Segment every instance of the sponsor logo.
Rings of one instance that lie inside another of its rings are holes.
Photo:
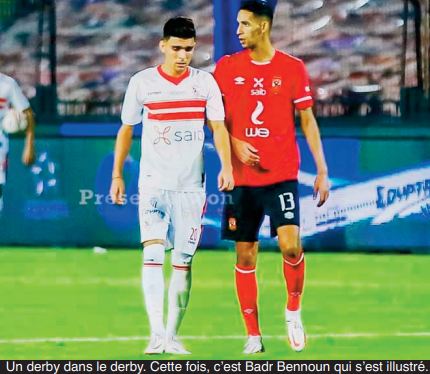
[[[193,130],[195,131],[187,130],[183,131],[179,130],[174,133],[174,138],[173,140],[177,142],[182,142],[182,141],[186,142],[197,141],[204,141],[205,136],[204,135],[204,131],[200,129],[198,130]]]
[[[159,127],[155,126],[154,127],[158,134],[158,136],[153,142],[154,145],[158,144],[162,142],[167,145],[171,145],[172,141],[177,142],[189,142],[196,141],[200,142],[204,141],[205,137],[203,129],[193,130],[178,130],[173,133],[172,137],[169,137],[169,133],[171,129],[171,126],[168,126],[161,130]]]
[[[425,179],[427,180],[417,181],[414,183],[409,183],[401,186],[388,188],[384,186],[376,186],[377,197],[376,204],[379,209],[387,207],[395,203],[409,200],[413,197],[417,199],[430,196],[430,179]]]
[[[251,91],[251,96],[265,96],[267,93],[267,91],[263,89],[254,89],[252,90]]]
[[[155,130],[158,134],[158,137],[154,139],[153,144],[156,145],[162,142],[167,145],[171,145],[171,142],[169,138],[168,139],[168,134],[171,129],[171,126],[168,126],[163,129],[160,129],[158,126],[154,126]]]
[[[238,85],[244,85],[245,83],[245,78],[238,76],[240,77],[236,77],[234,80],[235,84]]]
[[[251,137],[249,138],[255,137],[259,137],[266,138],[270,136],[270,131],[266,128],[247,128],[246,127],[245,132],[246,137]]]
[[[257,88],[264,88],[263,81],[264,83],[264,78],[254,78],[254,86],[252,87]]]
[[[264,78],[254,78],[254,83],[253,88],[251,91],[251,95],[254,96],[263,96],[267,94],[267,92],[264,88],[263,82],[264,80]]]
[[[309,212],[301,217],[301,232],[304,237],[311,236],[334,228],[347,226],[362,221],[368,221],[370,225],[380,225],[392,222],[396,222],[411,217],[423,219],[430,216],[430,179],[422,176],[430,176],[430,165],[407,169],[401,172],[381,176],[367,181],[354,183],[350,182],[342,182],[343,186],[334,189],[328,202],[318,209],[312,195],[300,199],[301,210]],[[303,172],[299,176],[299,182],[313,188],[313,178],[303,179]]]
[[[251,128],[246,128],[245,131],[245,136],[248,137],[261,137],[265,138],[269,136],[271,134],[270,133],[269,129],[260,127],[255,127]],[[262,102],[261,101],[257,101],[257,103],[256,107],[251,115],[251,121],[255,126],[259,126],[264,124],[264,121],[259,118],[262,114],[264,110],[264,106]]]
[[[261,114],[262,114],[264,110],[264,106],[262,102],[261,101],[257,101],[257,103],[256,107],[253,112],[251,116],[251,120],[254,125],[260,125],[264,124],[264,121],[260,120],[259,118]]]
[[[232,217],[231,216],[228,220],[228,229],[231,231],[236,231],[237,229],[237,223],[236,218]]]
[[[284,215],[285,218],[288,219],[293,219],[294,217],[294,213],[292,212],[286,212]]]
[[[254,309],[248,308],[243,310],[244,313],[249,315],[253,313],[254,313]]]

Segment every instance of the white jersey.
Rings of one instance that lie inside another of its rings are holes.
[[[25,97],[16,81],[12,78],[4,74],[0,73],[0,121],[2,120],[10,106],[14,108],[19,111],[23,111],[31,106],[30,105],[28,99]]]
[[[177,191],[204,191],[203,151],[205,118],[214,121],[224,121],[224,109],[221,94],[217,84],[211,74],[201,70],[189,67],[187,72],[177,79],[166,75],[159,66],[143,70],[133,76],[130,81],[124,99],[121,118],[123,124],[132,125],[143,123],[142,140],[142,153],[140,165],[139,187],[144,189],[153,188]]]
[[[19,111],[23,111],[29,108],[30,106],[29,102],[22,92],[16,81],[12,78],[4,74],[0,73],[0,184],[4,184],[6,180],[6,156],[8,152],[8,137],[3,133],[1,125],[3,118],[10,106]]]

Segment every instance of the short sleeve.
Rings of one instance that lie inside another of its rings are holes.
[[[28,100],[23,93],[21,89],[15,80],[11,79],[10,104],[15,108],[15,109],[22,112],[23,111],[31,107]]]
[[[313,99],[311,93],[309,78],[304,62],[300,61],[297,71],[295,84],[293,101],[296,109],[303,110],[313,106]]]
[[[126,91],[122,107],[121,120],[123,124],[132,125],[140,124],[142,121],[142,115],[143,107],[139,102],[137,96],[139,87],[137,77],[133,76],[130,80]]]
[[[215,121],[222,121],[225,119],[225,115],[222,97],[220,89],[216,82],[214,78],[211,74],[207,74],[207,79],[206,79],[208,87],[208,93],[206,107],[206,116],[208,120]]]
[[[213,75],[223,95],[225,93],[227,89],[228,75],[227,73],[230,59],[230,55],[225,55],[227,56],[224,56],[217,62]]]

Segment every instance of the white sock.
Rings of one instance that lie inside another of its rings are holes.
[[[175,269],[175,266],[172,271],[168,295],[168,314],[166,330],[166,335],[167,339],[171,339],[172,337],[176,336],[186,310],[188,304],[191,286],[191,266],[188,270],[180,269]]]
[[[164,253],[164,246],[160,244],[152,244],[144,248],[144,263],[142,269],[142,288],[144,296],[147,313],[150,325],[151,333],[164,336],[165,332],[163,320],[164,298],[164,277],[163,273]]]
[[[287,309],[285,309],[285,316],[287,321],[291,321],[296,320],[301,318],[301,313],[300,309],[296,311],[291,311]]]

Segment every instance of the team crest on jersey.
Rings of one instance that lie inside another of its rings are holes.
[[[282,81],[281,77],[277,76],[274,76],[272,80],[272,91],[274,94],[278,94],[279,93],[282,86]]]

